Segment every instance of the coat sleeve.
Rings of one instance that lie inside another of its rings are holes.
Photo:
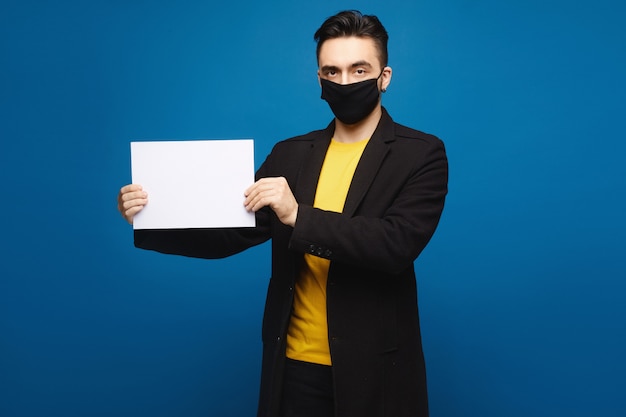
[[[393,202],[383,209],[380,216],[357,213],[353,216],[326,211],[303,205],[299,207],[297,219],[290,241],[290,249],[301,252],[360,267],[394,274],[399,273],[413,266],[413,262],[425,247],[434,233],[441,215],[447,190],[448,169],[447,160],[443,143],[437,139],[428,147],[422,160],[413,170],[398,192],[389,200]],[[370,201],[376,201],[376,196],[369,195]]]
[[[134,243],[136,247],[168,254],[172,254],[198,258],[214,259],[226,257],[243,251],[251,247],[267,241],[271,236],[271,220],[272,212],[268,207],[256,212],[256,226],[252,228],[182,229],[134,230]],[[256,173],[256,179],[263,178],[267,163],[265,162]]]
[[[264,242],[269,239],[269,232],[268,227],[262,219],[266,214],[257,211],[257,226],[253,228],[209,229],[178,229],[156,230],[134,230],[134,243],[136,247],[155,251],[167,254],[172,254],[198,258],[214,259],[226,257],[240,252],[246,249]]]

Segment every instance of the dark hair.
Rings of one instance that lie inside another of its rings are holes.
[[[379,52],[379,58],[383,67],[387,66],[388,60],[388,53],[387,48],[388,36],[387,32],[377,17],[373,15],[364,15],[360,12],[356,10],[346,10],[328,18],[314,34],[314,39],[317,43],[317,58],[319,61],[319,55],[322,44],[327,40],[342,37],[347,37],[351,36],[371,38],[375,43]]]

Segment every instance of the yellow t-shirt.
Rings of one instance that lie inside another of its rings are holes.
[[[313,255],[305,254],[303,265],[299,278],[296,283],[293,308],[287,336],[287,345],[286,356],[292,359],[327,365],[332,365],[331,360],[328,339],[328,333],[326,309],[326,285],[330,261]],[[341,213],[356,168],[369,139],[353,143],[343,143],[332,140],[325,157],[317,187],[314,203],[314,207],[324,210]]]

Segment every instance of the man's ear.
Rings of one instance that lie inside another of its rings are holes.
[[[317,73],[317,77],[318,83],[320,86],[321,88],[321,82],[320,77],[321,79],[320,75],[320,71],[318,68]]]
[[[382,80],[381,91],[384,92],[387,90],[392,78],[392,68],[388,66],[386,66],[383,70],[382,76]]]

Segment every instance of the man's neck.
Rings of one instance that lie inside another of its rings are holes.
[[[379,104],[366,118],[359,122],[351,125],[347,125],[336,119],[335,122],[334,140],[344,143],[353,143],[370,138],[379,124],[382,114],[382,110]]]

